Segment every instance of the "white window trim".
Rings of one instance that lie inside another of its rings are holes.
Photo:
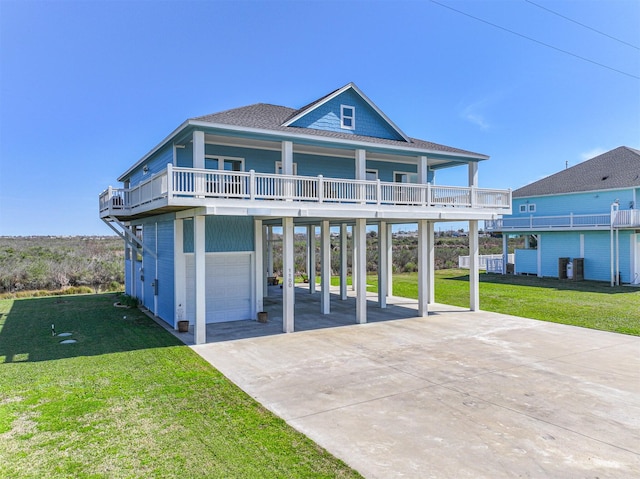
[[[241,170],[239,171],[245,172],[245,159],[240,157],[234,157],[214,155],[205,155],[205,160],[217,160],[218,164],[218,170],[224,170],[224,160],[237,161],[241,161]]]
[[[528,205],[526,204],[523,204],[519,205],[519,212],[522,213],[526,213],[528,209]]]
[[[530,213],[536,212],[536,205],[534,204],[528,204],[528,209],[526,210]]]
[[[344,105],[344,104],[340,106],[340,126],[342,129],[355,130],[355,107],[350,105]],[[351,109],[352,113],[352,116],[345,115],[345,109]],[[351,119],[351,126],[345,125],[345,119]]]
[[[282,163],[282,161],[276,161],[275,164],[275,173],[278,174],[282,174],[281,172],[283,168]],[[293,162],[295,163],[292,163],[292,167],[293,175],[297,175],[297,163]]]

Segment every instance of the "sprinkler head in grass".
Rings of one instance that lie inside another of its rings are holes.
[[[54,324],[51,324],[51,326],[52,336],[56,336],[55,329],[55,328]]]
[[[126,321],[127,317],[126,315],[122,317],[124,318],[122,319],[125,319]]]

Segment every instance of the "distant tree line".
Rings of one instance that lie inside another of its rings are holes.
[[[123,241],[115,236],[85,236],[63,237],[36,236],[32,237],[0,237],[0,292],[14,292],[28,290],[62,290],[72,287],[90,287],[95,291],[118,290],[124,282],[124,262]]]

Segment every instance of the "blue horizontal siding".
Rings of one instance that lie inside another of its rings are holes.
[[[558,277],[558,259],[562,257],[574,258],[580,256],[580,233],[576,232],[556,232],[541,234],[542,263],[541,266],[543,276],[548,277]]]
[[[596,214],[609,213],[611,208],[611,204],[617,200],[619,201],[621,209],[629,209],[633,201],[633,189],[628,190],[606,191],[597,192],[568,194],[525,198],[514,198],[512,202],[513,210],[513,214],[504,218],[515,217],[530,216],[531,214],[535,216],[554,216],[574,214]],[[520,213],[520,205],[526,205],[535,204],[536,211],[533,213]]]
[[[324,104],[317,107],[291,125],[295,127],[309,128],[358,135],[381,138],[399,140],[404,140],[389,124],[385,119],[381,116],[353,90],[349,89]],[[355,106],[355,130],[341,128],[341,105]]]
[[[205,252],[229,252],[254,251],[254,224],[253,217],[227,216],[205,216]],[[185,218],[183,226],[183,247],[185,253],[194,253],[194,234],[193,221]]]
[[[515,272],[518,274],[537,274],[537,250],[531,249],[515,249]]]
[[[146,180],[156,173],[166,169],[167,164],[173,163],[173,144],[168,144],[153,155],[145,162],[133,171],[129,177],[131,186],[134,186],[141,182]],[[146,165],[148,169],[147,173],[144,173],[143,169]]]

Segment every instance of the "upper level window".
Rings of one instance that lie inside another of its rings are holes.
[[[532,213],[536,211],[536,205],[534,204],[521,204],[519,207],[519,212],[521,213],[525,213],[529,212]]]
[[[378,170],[374,169],[366,169],[366,180],[370,181],[374,181],[378,179]]]
[[[346,105],[341,105],[341,128],[346,129],[355,130],[355,107]]]
[[[394,172],[394,182],[399,183],[418,183],[418,177],[417,173],[399,172]]]
[[[216,169],[228,171],[235,171],[237,172],[244,171],[244,159],[240,158],[228,157],[223,157],[212,155],[205,155],[205,169]]]

